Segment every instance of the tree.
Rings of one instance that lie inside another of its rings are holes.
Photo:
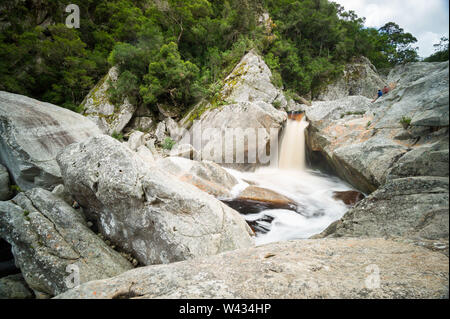
[[[171,104],[175,106],[188,106],[197,96],[198,87],[196,81],[198,80],[199,70],[197,66],[191,62],[182,60],[176,42],[172,42],[162,46],[160,52],[155,58],[155,62],[150,62],[148,70],[148,74],[144,76],[144,83],[140,89],[140,93],[143,99],[144,103],[150,106],[155,106],[158,101]]]
[[[381,36],[383,36],[389,45],[384,53],[387,55],[389,60],[392,65],[400,64],[408,62],[413,62],[418,61],[417,47],[412,47],[412,44],[416,43],[417,39],[410,33],[405,33],[403,29],[399,27],[400,26],[393,22],[389,22],[379,29]]]
[[[433,45],[435,49],[435,53],[425,59],[424,58],[424,62],[441,62],[448,61],[449,59],[449,39],[446,37],[441,37],[440,42],[436,44]]]

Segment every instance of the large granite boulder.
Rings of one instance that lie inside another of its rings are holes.
[[[271,83],[271,71],[260,56],[253,51],[249,51],[242,59],[232,72],[224,81],[224,86],[217,96],[210,102],[203,101],[198,105],[181,120],[181,127],[189,129],[188,133],[183,136],[182,143],[192,144],[198,150],[202,160],[211,160],[219,163],[234,164],[244,164],[234,166],[254,167],[266,153],[268,147],[278,136],[278,132],[287,118],[287,113],[282,109],[288,104],[282,92]],[[233,140],[245,144],[241,149],[232,144]],[[245,133],[249,133],[249,137],[244,137]]]
[[[97,126],[91,121],[81,115],[55,105],[38,101],[24,96],[0,91],[0,163],[8,168],[13,183],[17,184],[23,191],[37,186],[49,189],[56,185],[61,183],[61,174],[55,159],[58,152],[67,145],[81,141],[89,137],[101,134]]]
[[[399,173],[393,167],[407,161],[409,166],[416,166],[414,175],[448,176],[448,166],[444,162],[448,153],[448,62],[433,64],[414,63],[399,69],[405,72],[412,72],[416,76],[410,77],[395,69],[390,74],[389,79],[398,81],[396,88],[375,103],[364,97],[347,97],[336,101],[314,102],[312,107],[306,110],[306,115],[310,124],[306,138],[308,148],[313,152],[318,152],[326,158],[329,165],[342,177],[364,192],[372,192],[385,183],[388,174],[395,174],[405,177],[406,171]],[[426,149],[433,151],[433,157],[439,164],[433,165],[432,169],[426,167],[431,160]],[[401,122],[408,122],[408,118],[411,126],[405,130]],[[420,157],[422,153],[422,159],[412,164],[412,158]],[[417,167],[421,161],[421,168]]]
[[[16,274],[0,278],[0,299],[30,299],[34,298],[34,294],[27,285],[22,275],[20,274]]]
[[[110,100],[107,92],[110,86],[110,82],[115,83],[118,78],[118,68],[113,66],[100,82],[90,91],[81,104],[83,108],[83,114],[95,122],[104,133],[110,135],[114,133],[120,133],[127,126],[136,110],[136,106],[130,103],[126,97],[120,105],[115,106]]]
[[[328,237],[397,237],[408,238],[419,245],[423,245],[435,250],[448,251],[449,235],[449,186],[448,177],[410,177],[395,179],[387,183],[366,198],[345,214],[343,218],[329,226],[323,233],[313,238]]]
[[[449,233],[449,208],[448,187],[449,166],[448,162],[449,146],[448,111],[448,63],[413,63],[393,68],[387,79],[396,83],[396,88],[372,104],[369,100],[362,97],[348,97],[344,99],[328,102],[318,102],[305,111],[311,126],[307,134],[307,143],[313,157],[316,152],[324,155],[329,165],[342,177],[359,189],[371,194],[353,207],[343,217],[314,238],[331,237],[380,237],[399,238],[448,254]]]
[[[4,166],[0,164],[0,201],[2,201],[10,199],[11,195],[10,182],[9,174],[7,170]]]
[[[71,269],[77,268],[80,283],[111,277],[133,268],[131,264],[117,252],[108,246],[93,232],[89,228],[81,212],[74,209],[62,199],[43,189],[36,188],[24,193],[20,193],[12,200],[0,203],[0,236],[5,239],[11,245],[16,265],[19,267],[29,287],[39,295],[57,295],[73,287],[75,280],[71,281]]]
[[[388,85],[388,81],[381,76],[371,62],[365,57],[362,56],[358,58],[354,58],[352,62],[346,65],[342,75],[335,81],[326,87],[318,96],[318,100],[327,101],[341,99],[350,96],[364,96],[368,98],[373,98],[377,93],[378,89],[382,89],[383,87]]]
[[[89,216],[93,216],[97,219],[99,228],[103,235],[122,249],[132,254],[137,260],[146,265],[151,264],[168,263],[203,256],[216,254],[225,251],[252,246],[251,231],[244,220],[239,214],[211,196],[193,186],[178,180],[169,173],[155,167],[151,167],[125,145],[110,137],[102,135],[77,144],[69,145],[58,157],[58,162],[61,168],[65,186]]]
[[[170,173],[182,181],[191,184],[213,196],[221,198],[226,198],[233,197],[231,193],[234,187],[239,184],[238,180],[224,169],[214,162],[206,161],[199,162],[180,157],[169,157],[158,160],[156,164],[161,170]]]
[[[269,299],[284,298],[353,298],[357,299],[366,298],[448,298],[448,258],[442,254],[409,244],[381,239],[326,239],[324,240],[303,240],[275,243],[172,264],[144,267],[132,270],[110,279],[89,282],[56,297],[59,298],[222,298]]]

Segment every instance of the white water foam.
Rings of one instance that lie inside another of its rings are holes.
[[[286,240],[297,239],[306,239],[325,230],[331,223],[341,218],[349,208],[341,201],[333,198],[333,192],[338,191],[345,191],[352,190],[351,186],[336,177],[330,176],[317,171],[305,168],[305,141],[304,132],[309,123],[304,118],[300,121],[288,120],[283,134],[280,151],[278,167],[260,168],[253,173],[236,171],[231,169],[226,169],[241,182],[232,190],[235,197],[244,189],[247,182],[275,191],[293,200],[298,206],[297,212],[289,210],[280,209],[263,211],[257,214],[244,215],[246,220],[253,221],[261,219],[266,216],[274,219],[271,223],[260,220],[259,224],[271,230],[264,234],[257,234],[256,241],[257,245]]]
[[[257,220],[267,216],[274,218],[271,224],[265,223],[261,224],[271,229],[267,234],[257,234],[256,243],[258,245],[274,242],[295,239],[306,239],[325,230],[331,223],[339,219],[344,215],[348,208],[342,201],[333,198],[333,192],[338,191],[347,191],[353,189],[347,184],[336,177],[324,174],[318,171],[310,170],[301,171],[276,169],[270,168],[262,168],[253,173],[248,173],[238,172],[231,169],[226,169],[239,180],[245,179],[261,187],[275,191],[291,199],[298,204],[298,212],[283,209],[271,210],[266,210],[256,214],[243,215],[247,221],[252,221]]]

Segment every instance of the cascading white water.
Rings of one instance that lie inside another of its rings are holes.
[[[293,200],[299,206],[297,211],[281,209],[264,210],[256,214],[243,215],[248,222],[256,221],[270,230],[266,233],[257,234],[256,241],[257,245],[285,240],[298,239],[304,239],[321,232],[329,225],[343,216],[349,208],[342,202],[333,198],[335,191],[347,191],[353,188],[338,178],[324,174],[319,171],[307,168],[305,158],[305,130],[309,124],[305,119],[298,116],[297,119],[289,119],[282,136],[280,149],[278,154],[279,161],[277,166],[260,168],[253,172],[242,172],[226,169],[241,182],[235,188],[234,196],[238,196],[239,192],[250,184],[255,184],[261,187],[273,190]],[[267,218],[273,221],[267,223]]]
[[[292,169],[305,170],[305,141],[304,132],[309,124],[303,116],[302,119],[298,121],[299,120],[288,119],[286,125],[283,135],[281,143],[279,154],[279,160],[278,165],[280,169]]]

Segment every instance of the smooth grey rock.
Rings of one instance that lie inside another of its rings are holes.
[[[89,137],[101,134],[97,126],[91,121],[79,114],[52,104],[42,102],[20,95],[0,91],[0,162],[7,167],[10,173],[12,182],[18,185],[21,189],[26,190],[36,187],[42,187],[50,190],[56,185],[61,183],[61,174],[55,159],[58,152],[67,145],[81,141]]]
[[[168,157],[157,161],[156,165],[162,170],[169,173],[178,178],[178,179],[193,185],[202,190],[216,197],[225,198],[230,197],[233,187],[237,185],[238,181],[224,169],[215,163],[208,161],[199,162],[179,157]]]
[[[225,84],[221,92],[221,99],[231,104],[234,104],[242,102],[255,102],[260,101],[271,104],[278,100],[281,108],[284,108],[287,104],[287,102],[282,91],[274,86],[271,81],[272,74],[269,68],[261,57],[253,50],[250,50],[241,60],[231,73],[224,80]]]
[[[152,153],[145,145],[140,145],[142,146],[139,146],[136,152],[139,157],[145,162],[150,165],[154,164],[156,162]]]
[[[271,82],[271,71],[261,58],[252,50],[244,56],[240,62],[224,81],[225,83],[217,99],[213,104],[203,101],[199,104],[180,121],[180,127],[189,128],[189,132],[184,135],[180,143],[192,144],[199,152],[202,160],[209,160],[219,163],[224,163],[239,167],[246,166],[250,168],[255,167],[270,144],[278,136],[278,132],[287,118],[287,114],[283,109],[288,105],[282,91],[274,86]],[[257,138],[256,143],[248,143],[240,150],[231,144],[234,140],[238,141],[241,137],[244,138],[246,129]],[[226,137],[226,129],[240,129],[243,133],[227,131],[232,134],[236,133],[240,138]],[[248,158],[248,154],[256,154],[256,161]],[[228,143],[230,144],[222,155],[223,146]],[[236,158],[245,159],[238,164]],[[229,164],[231,158],[235,158],[234,162]],[[274,129],[274,136],[271,135],[271,129]],[[273,106],[278,104],[279,110]],[[201,136],[196,136],[199,131]]]
[[[170,151],[170,156],[175,157],[182,157],[193,160],[194,159],[198,158],[198,153],[196,149],[190,144],[178,144],[178,143],[174,145],[174,146]]]
[[[154,125],[154,121],[152,117],[147,116],[145,117],[136,117],[132,118],[132,119],[128,125],[127,128],[134,130],[140,130],[138,131],[148,132],[152,129]]]
[[[364,57],[354,58],[355,61],[346,65],[342,76],[336,81],[330,85],[318,96],[318,100],[328,101],[341,99],[350,96],[364,96],[371,99],[377,94],[378,89],[382,89],[383,87],[388,85],[388,82],[379,75],[376,69],[368,59]]]
[[[0,278],[0,299],[30,299],[34,298],[34,295],[27,285],[21,273],[20,274],[12,275]]]
[[[349,97],[339,100],[323,102],[314,102],[312,107],[306,109],[306,117],[310,123],[306,137],[308,148],[313,152],[319,152],[340,176],[364,192],[370,193],[385,183],[388,175],[395,177],[427,175],[438,176],[448,176],[448,164],[444,163],[448,155],[448,62],[435,64],[414,63],[397,67],[391,72],[387,80],[397,82],[395,89],[373,103],[363,97]],[[402,117],[411,118],[411,127],[405,130],[400,123]],[[426,152],[431,145],[439,151]]]
[[[379,129],[401,127],[400,120],[404,117],[411,118],[411,126],[449,126],[449,78],[449,62],[433,63],[419,63],[410,63],[405,66],[397,66],[389,73],[388,81],[397,81],[397,87],[387,95],[378,100],[374,105],[374,109],[376,109],[376,114],[374,119],[375,127]]]
[[[449,227],[449,182],[447,177],[408,177],[391,180],[347,212],[342,219],[333,224],[320,235],[314,237],[405,237],[414,239],[419,242],[425,240],[444,243],[448,250]]]
[[[404,155],[389,169],[387,179],[392,179],[413,176],[449,176],[449,145],[448,140],[438,141],[431,144],[423,145],[411,150]]]
[[[6,202],[0,202],[0,236],[6,240],[12,247],[12,251],[16,264],[20,269],[29,287],[35,291],[50,295],[56,295],[65,291],[69,288],[66,281],[74,271],[67,271],[67,266],[78,267],[80,283],[114,276],[132,268],[131,264],[117,252],[108,246],[94,233],[89,229],[81,213],[75,210],[61,199],[43,189],[36,188],[32,190],[18,194],[13,200]]]
[[[112,67],[101,81],[90,91],[81,104],[84,110],[83,114],[94,121],[104,133],[110,135],[114,133],[120,133],[130,121],[133,115],[136,110],[136,106],[130,103],[127,98],[117,107],[110,102],[107,91],[110,85],[109,82],[116,82],[118,78],[118,67]]]
[[[0,201],[4,201],[10,199],[11,195],[10,183],[9,174],[7,170],[4,166],[0,164]]]
[[[63,184],[62,184],[55,186],[56,187],[52,190],[52,194],[64,200],[68,205],[72,206],[74,200],[73,199],[69,192],[67,192]]]
[[[155,132],[156,141],[160,143],[163,143],[166,138],[168,137],[166,133],[166,126],[164,121],[162,121],[157,124],[157,126]]]
[[[144,133],[139,131],[134,131],[130,136],[127,142],[127,145],[131,150],[136,151],[141,146],[145,144],[145,137],[144,139],[145,134]]]
[[[110,137],[103,135],[67,147],[58,157],[65,185],[87,214],[97,218],[99,228],[103,235],[124,250],[130,253],[143,264],[168,263],[245,247],[253,245],[250,228],[239,214],[211,196],[155,167],[149,168],[137,154]]]
[[[177,141],[181,138],[184,132],[179,126],[177,122],[171,118],[169,117],[164,120],[166,130],[172,140]]]
[[[303,298],[370,299],[448,298],[448,258],[442,254],[409,244],[381,239],[327,239],[323,240],[303,240],[275,243],[172,264],[143,267],[129,271],[113,278],[89,282],[58,296],[59,299],[72,298],[192,298],[299,299]]]

